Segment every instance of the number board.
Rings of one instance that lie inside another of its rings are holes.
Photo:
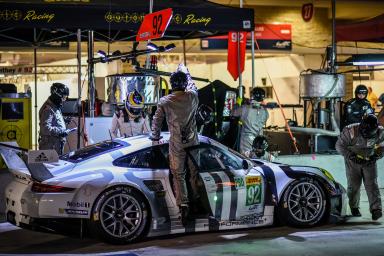
[[[259,176],[247,176],[246,179],[246,194],[247,192],[246,199],[246,206],[255,205],[253,204],[258,204],[261,202],[262,188],[261,177]]]
[[[171,20],[173,13],[172,8],[168,8],[163,10],[155,12],[145,15],[144,19],[139,29],[138,33],[136,37],[136,41],[142,41],[146,40],[159,38],[163,37],[164,34]]]

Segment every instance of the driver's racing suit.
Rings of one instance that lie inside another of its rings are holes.
[[[63,154],[64,147],[66,140],[66,126],[60,107],[56,106],[49,98],[46,101],[40,109],[39,114],[40,124],[39,148],[40,150],[53,149],[60,155]]]

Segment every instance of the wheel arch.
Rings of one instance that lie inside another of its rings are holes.
[[[148,216],[150,220],[152,217],[152,212],[153,210],[148,197],[147,196],[142,190],[130,184],[114,184],[110,186],[101,191],[96,197],[93,203],[92,202],[91,213],[89,219],[90,220],[93,218],[94,210],[96,206],[96,203],[98,203],[100,198],[105,192],[121,187],[129,188],[140,194],[145,199],[144,203],[146,204],[148,211],[149,209]]]
[[[329,217],[331,209],[331,194],[330,189],[331,189],[327,181],[323,178],[322,177],[312,173],[301,173],[301,177],[298,177],[293,179],[289,181],[281,192],[279,199],[277,203],[276,212],[274,216],[279,223],[282,221],[278,219],[280,208],[279,206],[283,203],[286,197],[287,192],[291,187],[291,185],[295,182],[302,180],[313,180],[317,182],[321,187],[321,189],[323,189],[325,195],[326,203],[325,213],[321,220],[320,219],[320,223],[324,223],[325,220]]]

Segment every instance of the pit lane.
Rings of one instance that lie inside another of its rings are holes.
[[[363,216],[359,218],[352,218],[341,224],[330,224],[308,229],[297,229],[283,226],[222,232],[215,232],[168,236],[157,238],[148,239],[144,241],[128,245],[119,246],[107,244],[91,238],[82,239],[76,233],[69,236],[21,229],[4,222],[0,224],[0,254],[55,254],[70,255],[74,254],[97,255],[125,255],[129,256],[140,255],[160,256],[213,255],[335,255],[384,255],[384,218],[377,221],[372,221],[368,208],[368,204],[365,191],[362,191],[361,209]],[[383,188],[380,193],[384,193]]]

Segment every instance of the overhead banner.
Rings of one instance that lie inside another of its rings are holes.
[[[254,37],[257,44],[255,43],[255,49],[257,49],[257,45],[259,46],[260,50],[277,50],[288,51],[292,50],[292,37],[291,30],[292,32],[291,24],[255,24],[255,30]],[[218,49],[228,49],[228,36],[217,36],[204,39],[201,39],[201,50]],[[248,33],[247,40],[247,48],[250,49],[251,47],[251,33]]]
[[[238,75],[244,71],[245,60],[246,40],[247,32],[229,32],[227,38],[228,36],[228,50],[227,69],[235,81],[240,76]],[[239,60],[240,62],[240,71],[239,68]],[[239,47],[238,45],[238,40],[240,43]]]
[[[149,6],[149,1],[135,0],[126,1],[118,0],[80,1],[75,1],[63,0],[59,1],[25,0],[5,0],[0,2],[0,28],[59,28],[90,29],[97,30],[101,29],[108,30],[120,30],[125,31],[132,30],[137,32],[141,23],[148,12]],[[251,31],[253,28],[254,20],[253,9],[245,8],[237,8],[229,7],[205,1],[195,1],[164,0],[156,2],[153,12],[169,8],[173,9],[173,17],[170,24],[169,31],[181,31],[182,34],[189,31],[229,31],[237,29],[241,29],[245,31]]]
[[[136,41],[143,41],[153,39],[162,38],[171,20],[173,12],[172,13],[172,8],[168,8],[163,10],[155,12],[145,15],[144,19],[141,25],[136,38]]]

